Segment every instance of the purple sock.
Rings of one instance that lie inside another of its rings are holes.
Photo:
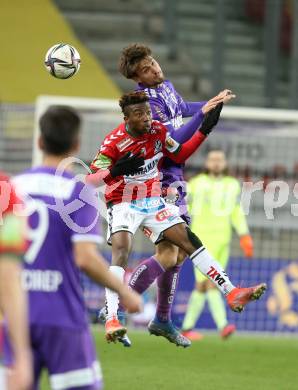
[[[165,272],[165,271],[158,261],[154,257],[150,257],[139,264],[134,270],[130,278],[129,282],[129,286],[134,290],[141,294],[153,283],[155,279]]]
[[[157,303],[156,316],[159,321],[163,322],[167,322],[171,320],[171,309],[179,279],[179,273],[181,268],[180,264],[168,269],[168,270],[158,277],[157,281],[158,289]]]

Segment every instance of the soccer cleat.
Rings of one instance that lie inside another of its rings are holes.
[[[192,330],[188,330],[186,331],[182,331],[181,334],[188,339],[192,341],[198,341],[204,338],[204,337],[200,332]]]
[[[190,346],[191,345],[191,341],[181,334],[175,327],[172,322],[167,322],[163,323],[155,319],[148,324],[148,329],[150,334],[152,334],[156,336],[161,336],[166,338],[169,342],[173,343],[177,346],[181,346],[185,348]]]
[[[105,327],[106,331],[106,340],[109,342],[116,342],[118,339],[123,337],[126,333],[127,329],[121,324],[117,318],[118,317],[114,317],[111,319],[106,321]]]
[[[234,312],[242,312],[247,303],[251,301],[258,300],[263,294],[266,290],[268,286],[264,283],[263,283],[256,286],[245,288],[234,288],[226,297],[228,305]]]
[[[236,326],[233,324],[228,324],[221,330],[220,335],[222,339],[226,339],[232,335],[236,330]]]
[[[126,334],[123,336],[118,338],[118,341],[123,344],[124,347],[131,347],[132,344],[130,339],[129,338],[127,334]]]
[[[105,324],[106,322],[106,309],[104,306],[98,313],[97,319],[100,324]],[[132,343],[127,334],[126,334],[122,337],[118,337],[117,340],[121,343],[122,343],[124,347],[131,347]],[[124,326],[126,326],[126,320],[127,320],[125,312],[119,311],[118,314],[118,319],[120,323]]]

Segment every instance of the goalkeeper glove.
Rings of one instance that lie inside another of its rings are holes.
[[[240,237],[240,246],[244,254],[247,258],[249,258],[253,257],[254,249],[252,237],[248,234]]]
[[[199,130],[202,133],[206,136],[208,136],[218,122],[221,112],[224,103],[220,103],[216,105],[216,107],[211,110],[205,115],[202,123]]]
[[[142,165],[144,165],[144,158],[139,155],[140,154],[134,155],[130,153],[132,152],[128,152],[128,153],[119,159],[110,170],[110,174],[113,178],[117,176],[128,175],[130,175],[138,173],[142,171]]]

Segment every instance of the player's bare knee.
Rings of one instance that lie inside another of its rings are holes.
[[[174,245],[167,241],[164,241],[157,245],[156,250],[155,257],[158,262],[165,268],[167,269],[172,267],[176,265],[177,264],[178,248]]]
[[[161,264],[163,268],[167,269],[172,267],[176,265],[177,263],[177,254],[174,252],[171,252],[167,253],[163,253],[155,256],[156,260]]]

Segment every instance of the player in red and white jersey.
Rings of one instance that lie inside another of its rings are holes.
[[[207,136],[198,131],[188,144],[181,145],[171,138],[167,133],[166,127],[157,121],[148,120],[144,122],[144,129],[138,133],[138,129],[132,131],[126,123],[122,123],[106,137],[100,149],[91,166],[93,173],[99,169],[110,167],[116,161],[129,155],[141,157],[140,161],[145,164],[136,173],[114,177],[110,175],[105,178],[105,181],[108,186],[106,193],[106,200],[109,205],[150,197],[159,197],[161,193],[160,186],[160,170],[162,158],[166,156],[178,162],[185,161],[196,149],[204,140]],[[149,107],[147,115],[148,119],[151,115]]]
[[[179,163],[184,162],[199,146],[217,123],[221,111],[222,103],[206,115],[198,131],[185,144],[180,144],[172,139],[167,133],[166,129],[161,123],[153,121],[147,95],[143,92],[135,92],[122,95],[119,103],[123,113],[125,122],[106,137],[98,153],[91,166],[94,173],[88,176],[87,181],[95,183],[103,179],[106,184],[106,197],[108,209],[108,242],[112,244],[112,265],[109,269],[123,281],[128,258],[132,245],[132,237],[136,231],[140,227],[144,232],[155,244],[164,238],[170,241],[185,251],[198,269],[212,281],[226,297],[231,308],[236,311],[241,311],[250,300],[258,299],[266,289],[266,285],[262,284],[255,287],[241,289],[235,288],[222,268],[211,256],[204,247],[202,243],[191,231],[182,218],[176,214],[160,195],[159,169],[162,158],[166,156]],[[114,341],[125,334],[126,329],[118,320],[119,299],[117,294],[106,288],[106,306],[107,310],[106,337],[108,341]],[[166,265],[159,263],[153,256],[133,277],[129,284],[134,289],[134,282],[138,281],[138,287],[146,288],[159,276],[166,270]],[[190,345],[187,339],[178,344],[186,347]]]
[[[20,280],[21,268],[21,256],[24,252],[26,247],[26,242],[24,236],[24,220],[20,217],[14,214],[14,206],[21,204],[8,178],[5,174],[0,172],[0,301],[1,309],[6,318],[9,331],[11,344],[14,352],[15,360],[12,370],[9,376],[9,384],[6,383],[4,371],[0,366],[0,388],[4,390],[7,385],[20,390],[29,390],[32,380],[32,373],[31,358],[29,342],[26,307],[27,309],[25,294],[21,286]],[[2,354],[2,345],[0,345],[0,357]],[[2,338],[1,336],[0,344],[2,344]]]

